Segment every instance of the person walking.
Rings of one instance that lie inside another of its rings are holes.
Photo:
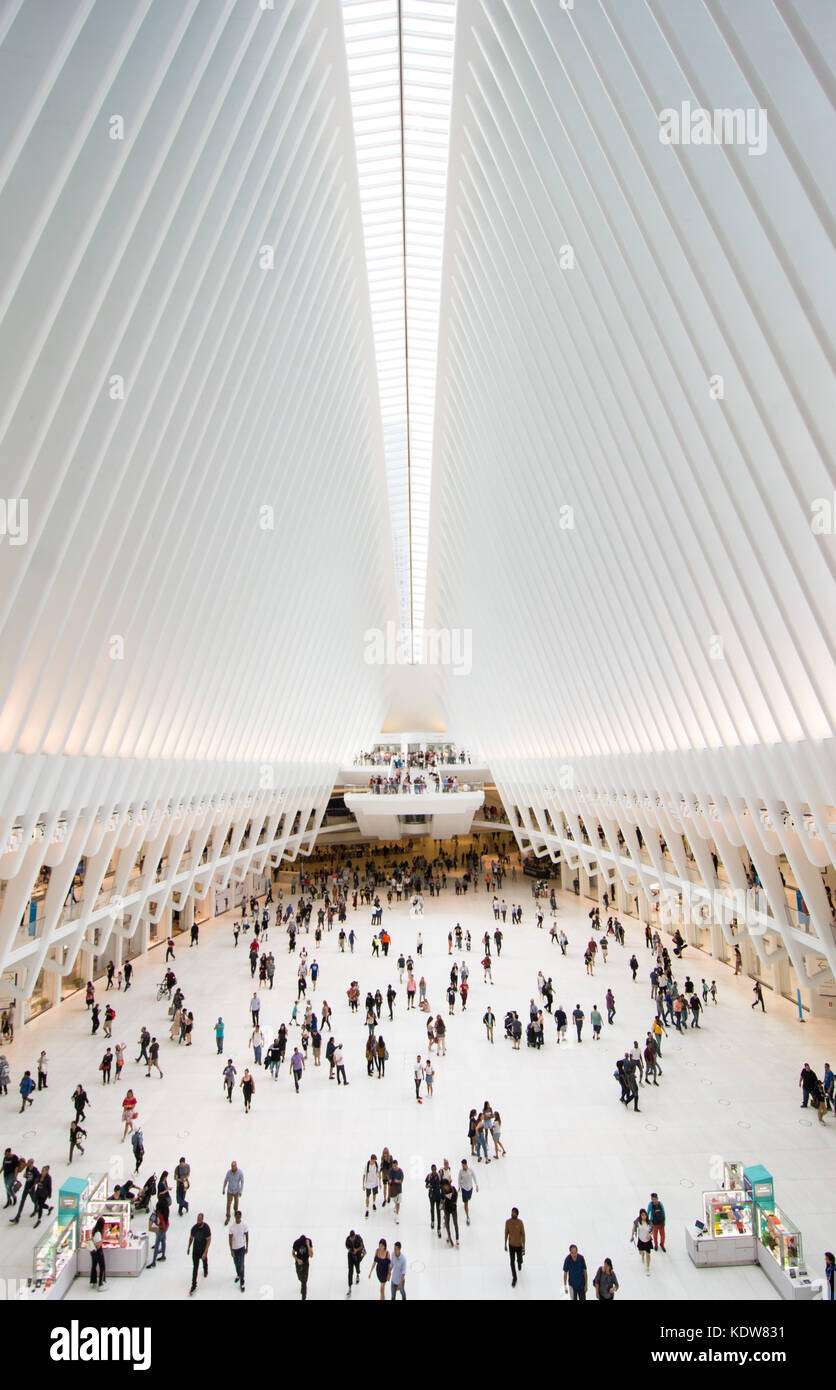
[[[380,1181],[380,1172],[376,1154],[372,1154],[364,1169],[362,1187],[365,1192],[365,1216],[368,1220],[369,1212],[369,1201],[372,1200],[372,1207],[376,1212],[376,1202]]]
[[[414,1068],[414,1078],[416,1099],[419,1104],[422,1104],[422,1099],[420,1093],[421,1085],[424,1078],[424,1070],[421,1056],[418,1054]]]
[[[113,1052],[109,1047],[103,1056],[98,1068],[102,1074],[102,1084],[110,1084],[113,1059]]]
[[[80,1083],[75,1089],[71,1097],[72,1102],[76,1113],[76,1120],[83,1121],[86,1117],[86,1109],[91,1103],[87,1094],[83,1086]]]
[[[244,1106],[244,1112],[249,1114],[255,1087],[254,1080],[248,1068],[245,1068],[240,1085],[242,1090]]]
[[[154,1268],[157,1262],[166,1260],[166,1250],[167,1234],[169,1226],[169,1210],[167,1201],[158,1199],[155,1211],[149,1224],[149,1232],[154,1233],[154,1243],[152,1259],[146,1267],[148,1269]]]
[[[40,1171],[35,1164],[34,1159],[29,1158],[23,1165],[18,1165],[18,1177],[15,1185],[22,1188],[19,1204],[16,1214],[11,1220],[11,1224],[18,1224],[27,1199],[31,1199],[34,1207],[36,1201],[35,1191],[40,1180]]]
[[[217,1054],[222,1056],[225,1027],[222,1017],[219,1017],[214,1028],[215,1039],[216,1039]]]
[[[646,1277],[650,1277],[650,1269],[651,1253],[653,1246],[652,1238],[653,1228],[646,1209],[641,1209],[638,1216],[633,1222],[631,1238],[631,1242],[636,1244],[645,1268]]]
[[[15,1206],[15,1184],[17,1180],[17,1173],[21,1166],[20,1157],[8,1146],[4,1153],[2,1171],[6,1198],[4,1209]]]
[[[21,1105],[19,1113],[23,1113],[27,1105],[33,1105],[32,1094],[35,1090],[36,1084],[32,1078],[30,1070],[26,1070],[20,1083],[19,1090],[21,1097]]]
[[[379,1282],[381,1302],[385,1299],[385,1288],[391,1277],[392,1262],[388,1252],[386,1240],[381,1238],[373,1258],[372,1265],[369,1271],[369,1279],[376,1271]]]
[[[441,1239],[441,1213],[442,1191],[442,1180],[436,1165],[432,1163],[430,1172],[426,1175],[425,1182],[430,1206],[431,1220],[431,1230],[437,1229],[438,1238]]]
[[[313,1244],[309,1237],[302,1234],[294,1242],[292,1246],[292,1253],[296,1274],[300,1284],[301,1296],[302,1301],[306,1301],[310,1262],[313,1257]]]
[[[756,981],[754,987],[753,992],[755,995],[755,999],[751,1006],[752,1009],[756,1009],[759,1003],[761,1008],[765,1014],[765,1002],[764,1002],[762,986],[760,981]]]
[[[487,1038],[490,1043],[494,1043],[494,1028],[496,1020],[490,1005],[483,1017],[483,1023],[486,1029]]]
[[[611,1259],[605,1258],[595,1275],[593,1281],[593,1286],[596,1292],[596,1300],[605,1301],[613,1301],[619,1284],[614,1272]]]
[[[192,1282],[189,1292],[190,1296],[196,1291],[198,1270],[202,1263],[204,1276],[208,1278],[208,1255],[211,1244],[212,1236],[211,1229],[204,1218],[204,1214],[201,1212],[197,1214],[196,1222],[191,1228],[187,1250],[187,1255],[191,1254],[192,1260]]]
[[[455,1232],[455,1246],[459,1248],[459,1232],[457,1208],[458,1198],[458,1191],[450,1177],[443,1173],[441,1184],[441,1192],[444,1210],[444,1220],[447,1243],[453,1245],[450,1230],[451,1221]]]
[[[525,1231],[524,1224],[519,1218],[519,1209],[513,1206],[510,1217],[506,1221],[504,1231],[505,1236],[504,1249],[509,1253],[512,1277],[512,1287],[516,1287],[518,1271],[521,1273],[523,1259],[525,1252]]]
[[[53,1187],[49,1164],[45,1164],[41,1170],[40,1178],[34,1189],[33,1196],[35,1207],[35,1227],[40,1226],[45,1209],[52,1214],[53,1208],[48,1202],[52,1194]]]
[[[226,1092],[228,1101],[231,1105],[233,1091],[237,1070],[234,1066],[231,1057],[227,1062],[222,1074],[224,1088]]]
[[[578,1003],[572,1013],[573,1021],[575,1025],[577,1033],[577,1040],[579,1044],[582,1040],[581,1037],[585,1014]]]
[[[239,1209],[239,1198],[243,1191],[244,1181],[244,1173],[238,1166],[237,1161],[233,1159],[223,1181],[222,1195],[226,1194],[226,1206],[225,1225],[229,1225],[231,1209],[233,1205],[236,1213]]]
[[[394,1245],[390,1271],[391,1291],[391,1300],[394,1301],[399,1293],[404,1302],[406,1299],[405,1287],[406,1269],[406,1259],[402,1252],[401,1242],[397,1241]]]
[[[91,1287],[95,1287],[100,1291],[107,1286],[105,1261],[103,1246],[103,1238],[105,1223],[105,1218],[100,1216],[94,1226],[90,1237],[91,1249],[90,1277],[89,1282]]]
[[[46,1052],[42,1050],[39,1056],[37,1064],[37,1090],[40,1091],[44,1089],[48,1089],[47,1081],[48,1065],[48,1060]]]
[[[240,1210],[236,1209],[233,1223],[229,1235],[229,1246],[236,1273],[235,1282],[239,1284],[241,1293],[245,1292],[245,1261],[249,1246],[249,1236],[248,1227],[244,1221]]]
[[[86,1132],[76,1119],[70,1122],[69,1133],[69,1152],[68,1163],[72,1163],[73,1152],[76,1148],[80,1154],[84,1155],[84,1148],[81,1142],[82,1138],[86,1138]]]
[[[163,1073],[159,1064],[159,1044],[156,1037],[152,1037],[148,1049],[148,1068],[146,1072],[146,1077],[150,1077],[152,1067],[155,1067],[158,1071],[161,1079],[163,1079]]]
[[[359,1283],[360,1265],[366,1253],[366,1249],[362,1236],[352,1229],[345,1241],[348,1264],[348,1285],[347,1296],[351,1295],[353,1282]]]
[[[178,1209],[178,1216],[182,1216],[184,1212],[188,1212],[189,1206],[186,1195],[190,1186],[190,1175],[191,1169],[184,1156],[181,1156],[179,1161],[174,1170],[175,1192]]]
[[[253,1030],[259,1027],[259,1020],[261,1003],[259,995],[254,992],[250,1002],[249,1009],[251,1014]]]
[[[571,1244],[563,1265],[563,1273],[564,1293],[571,1293],[571,1301],[585,1301],[588,1287],[588,1273],[585,1258],[579,1253],[576,1244]]]
[[[144,1160],[145,1153],[144,1146],[144,1138],[141,1128],[135,1127],[131,1136],[131,1144],[135,1159],[135,1171],[137,1174]]]
[[[593,1040],[596,1041],[600,1040],[601,1031],[603,1022],[602,1016],[598,1010],[597,1005],[593,1005],[590,1016],[590,1021],[593,1028]]]
[[[399,1165],[397,1159],[393,1157],[389,1166],[388,1181],[388,1195],[385,1200],[394,1204],[394,1214],[395,1224],[399,1224],[399,1215],[400,1211],[404,1178],[404,1171]]]
[[[151,1034],[145,1025],[142,1025],[139,1041],[140,1055],[134,1060],[138,1063],[143,1060],[148,1066],[148,1045],[151,1040]]]
[[[349,1086],[348,1085],[343,1057],[342,1043],[337,1043],[334,1048],[333,1057],[337,1083],[338,1087],[341,1083],[345,1086]]]
[[[458,1176],[457,1183],[466,1219],[466,1224],[470,1226],[469,1206],[474,1191],[479,1192],[478,1184],[473,1170],[469,1169],[467,1160],[463,1158]]]
[[[666,1253],[665,1238],[665,1209],[656,1192],[652,1191],[647,1211],[652,1227],[653,1244],[654,1250],[661,1249],[661,1253]]]

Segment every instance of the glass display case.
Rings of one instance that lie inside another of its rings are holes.
[[[88,1197],[88,1201],[100,1201],[107,1198],[107,1194],[108,1178],[107,1174],[90,1174],[88,1177],[89,1190]]]
[[[752,1237],[754,1233],[754,1209],[752,1199],[741,1190],[726,1190],[703,1193],[704,1222],[707,1231],[714,1239],[725,1239],[730,1237],[745,1236]]]
[[[791,1220],[777,1206],[771,1211],[757,1207],[758,1237],[763,1246],[772,1256],[784,1272],[791,1278],[795,1278],[804,1267],[802,1237],[800,1232]]]
[[[105,1259],[106,1278],[116,1275],[138,1276],[144,1268],[148,1257],[148,1232],[135,1233],[131,1228],[131,1202],[106,1198],[106,1187],[101,1187],[102,1196],[90,1200],[81,1217],[78,1256],[78,1272],[82,1275],[89,1274],[91,1261],[91,1240],[93,1229],[100,1217],[104,1219],[102,1246]]]
[[[741,1162],[729,1161],[724,1161],[723,1168],[723,1188],[728,1191],[742,1191],[744,1188],[744,1167]]]
[[[104,1218],[104,1227],[102,1235],[102,1243],[105,1250],[125,1247],[129,1242],[131,1207],[129,1202],[107,1200],[106,1196],[89,1201],[81,1216],[81,1245],[89,1248],[93,1229],[100,1217]]]
[[[758,1262],[782,1298],[789,1300],[808,1300],[820,1298],[822,1294],[821,1282],[810,1277],[805,1265],[801,1233],[787,1215],[777,1205],[770,1208],[755,1206],[758,1238]]]
[[[32,1291],[61,1298],[75,1275],[77,1242],[77,1226],[74,1220],[63,1223],[56,1219],[48,1228],[34,1250]]]

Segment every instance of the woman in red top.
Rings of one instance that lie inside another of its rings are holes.
[[[136,1107],[137,1102],[132,1089],[129,1089],[122,1103],[122,1116],[124,1124],[122,1139],[123,1143],[129,1132],[133,1132],[133,1121],[139,1116]]]

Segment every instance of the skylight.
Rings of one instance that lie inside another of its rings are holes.
[[[436,367],[456,0],[342,0],[381,405],[401,626],[414,635],[413,658],[420,660],[426,584]]]

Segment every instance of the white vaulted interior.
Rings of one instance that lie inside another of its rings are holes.
[[[69,0],[8,0],[0,10],[0,884],[0,994],[20,1011],[59,1001],[63,980],[93,973],[115,950],[141,952],[208,896],[311,852],[344,769],[387,728],[455,731],[496,792],[520,848],[561,862],[570,878],[623,894],[623,911],[648,919],[671,893],[695,902],[688,938],[719,957],[743,940],[748,973],[821,1013],[836,973],[832,891],[836,890],[836,605],[834,76],[836,10],[827,0]],[[748,111],[735,143],[664,142],[661,111]],[[369,659],[369,632],[407,635],[406,660]],[[439,633],[469,660],[431,662]],[[363,835],[376,835],[368,809],[356,819]]]

